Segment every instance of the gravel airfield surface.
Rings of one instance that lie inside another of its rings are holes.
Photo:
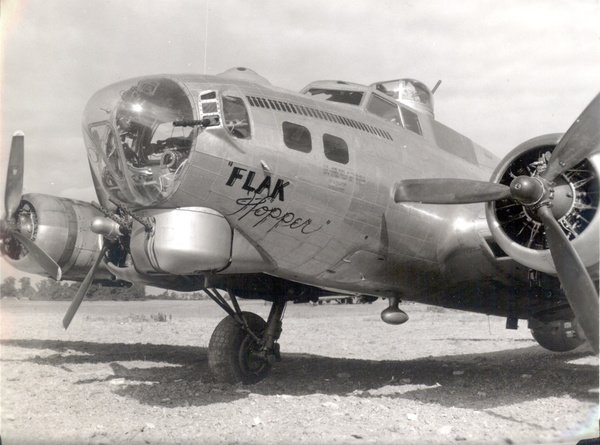
[[[564,354],[549,353],[534,342],[522,320],[519,331],[504,330],[504,319],[412,304],[402,306],[412,319],[400,326],[387,326],[378,317],[386,302],[360,305],[288,305],[280,341],[283,359],[267,379],[251,387],[216,384],[207,367],[207,348],[212,330],[225,314],[210,301],[85,302],[67,332],[60,323],[69,303],[2,300],[0,308],[1,435],[3,444],[358,444],[485,444],[571,443],[598,436],[598,359],[585,348]],[[243,309],[267,317],[269,307],[260,301],[241,301]]]

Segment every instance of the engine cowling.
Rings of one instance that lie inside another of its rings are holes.
[[[599,190],[600,154],[595,154],[559,176],[555,181],[551,210],[588,270],[597,269],[600,232],[600,217],[598,213]],[[537,215],[528,208],[510,199],[488,202],[486,209],[486,215],[491,232],[499,246],[514,259],[530,268],[554,275],[556,270],[547,244],[543,226]],[[562,134],[550,134],[531,139],[519,145],[504,158],[493,173],[491,181],[507,185],[515,178],[521,176],[533,176],[537,169],[543,168],[560,139]]]
[[[70,199],[40,194],[24,194],[16,214],[17,229],[23,235],[29,238],[45,251],[61,267],[63,279],[79,281],[83,279],[94,262],[100,250],[101,237],[90,230],[91,222],[95,217],[102,216],[101,212],[88,203]],[[16,239],[7,239],[0,248],[5,259],[14,267],[25,272],[42,275],[47,275],[44,271],[21,244]],[[109,274],[105,272],[106,278],[110,278]]]

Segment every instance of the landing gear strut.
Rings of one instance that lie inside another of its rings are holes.
[[[234,384],[238,383],[249,384],[257,383],[266,377],[274,363],[281,360],[278,343],[276,343],[282,331],[282,319],[286,304],[286,299],[278,299],[274,301],[267,322],[256,314],[249,312],[242,312],[235,296],[230,292],[233,309],[216,289],[204,289],[211,298],[229,314],[216,326],[209,343],[208,360],[209,368],[217,380],[226,383]]]

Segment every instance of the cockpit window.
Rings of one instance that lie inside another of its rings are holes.
[[[417,134],[422,135],[422,132],[418,116],[416,113],[404,107],[400,107],[401,109],[402,118],[405,128]]]
[[[223,106],[223,114],[225,126],[233,136],[242,139],[250,138],[251,134],[248,111],[242,99],[238,97],[223,96],[222,100]]]
[[[173,79],[163,77],[140,79],[119,83],[100,91],[89,101],[84,118],[84,130],[90,160],[95,175],[107,192],[121,200],[143,205],[149,205],[162,201],[172,194],[193,146],[199,128],[194,126],[173,126],[174,122],[195,120],[194,107],[185,88]]]
[[[305,94],[317,99],[353,105],[360,105],[363,97],[364,93],[359,91],[354,91],[320,88],[310,88]]]
[[[401,125],[401,121],[397,104],[391,103],[375,94],[372,94],[367,106],[367,110],[372,113],[384,119],[397,125]]]

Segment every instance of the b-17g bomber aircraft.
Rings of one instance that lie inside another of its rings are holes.
[[[435,120],[432,93],[422,82],[410,79],[377,82],[367,86],[340,81],[314,81],[298,94],[276,87],[250,69],[235,68],[218,75],[159,75],[122,81],[98,91],[87,104],[83,119],[83,135],[99,203],[90,203],[40,194],[22,194],[24,136],[18,131],[12,139],[0,246],[5,259],[20,270],[83,283],[63,322],[67,328],[92,282],[116,285],[139,283],[177,291],[203,290],[228,314],[215,330],[209,344],[209,366],[220,381],[251,383],[261,380],[280,357],[279,344],[285,303],[314,301],[337,294],[386,298],[390,305],[380,314],[384,322],[400,325],[409,317],[398,307],[401,299],[506,317],[508,328],[516,328],[519,319],[527,319],[534,338],[546,349],[568,352],[586,342],[598,353],[599,180],[600,164],[600,95],[594,99],[565,134],[547,134],[524,142],[500,160],[461,134]],[[267,321],[240,308],[239,298],[262,299],[273,302]]]

